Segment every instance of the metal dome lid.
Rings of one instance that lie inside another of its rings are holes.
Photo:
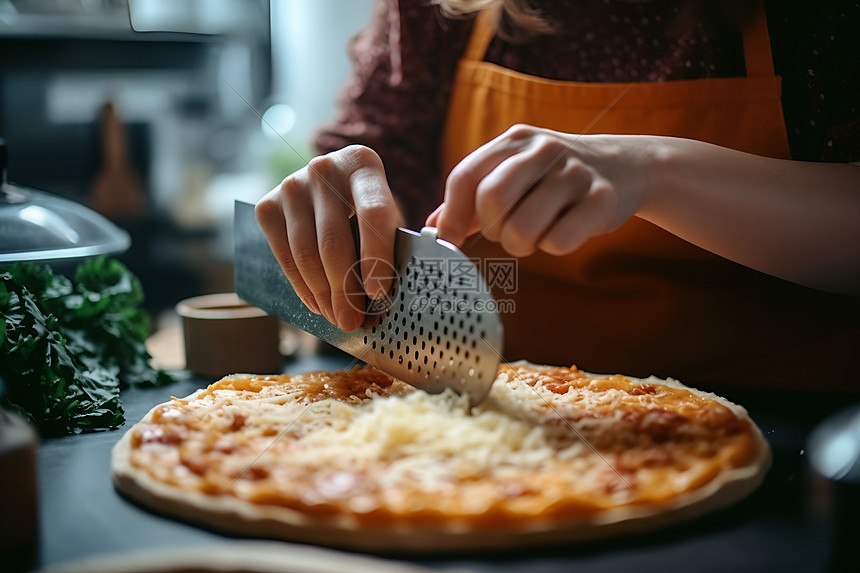
[[[57,195],[12,184],[7,181],[6,173],[8,154],[5,140],[0,139],[0,170],[2,174],[0,181],[0,266],[21,262],[63,262],[122,252],[128,249],[131,241],[128,233],[97,212],[81,204]]]

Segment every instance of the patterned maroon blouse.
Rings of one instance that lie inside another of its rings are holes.
[[[410,224],[417,227],[441,200],[444,174],[439,173],[438,148],[456,64],[464,49],[472,27],[472,18],[447,19],[427,0],[377,0],[369,26],[354,39],[351,49],[355,70],[342,89],[338,117],[319,131],[314,142],[320,152],[332,151],[357,142],[375,149],[382,157],[393,192],[400,200]],[[485,60],[531,75],[567,81],[601,82],[660,81],[745,75],[741,35],[736,28],[700,25],[681,34],[670,33],[682,0],[627,1],[623,0],[533,0],[532,5],[540,9],[546,20],[555,23],[558,32],[511,44],[495,38],[489,47]],[[855,162],[860,160],[860,2],[841,0],[794,2],[775,0],[765,2],[776,71],[783,79],[783,102],[793,159],[810,161]]]

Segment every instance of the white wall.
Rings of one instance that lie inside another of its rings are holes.
[[[351,68],[346,50],[349,39],[367,24],[374,0],[271,0],[272,51],[273,63],[273,103],[284,103],[292,106],[296,113],[296,122],[286,139],[304,142],[317,125],[331,118],[335,109],[335,96]]]

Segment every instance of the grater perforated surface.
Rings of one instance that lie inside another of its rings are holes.
[[[375,319],[371,315],[363,327],[362,343],[369,346],[373,357],[365,355],[362,359],[377,366],[396,377],[431,392],[439,392],[448,387],[469,395],[475,403],[484,398],[496,376],[502,344],[502,326],[494,306],[495,301],[475,265],[453,246],[436,239],[435,229],[424,228],[420,235],[407,230],[398,234],[395,247],[396,275],[387,310]]]
[[[324,340],[367,363],[428,392],[441,392],[447,387],[468,395],[471,402],[476,405],[486,396],[495,378],[502,350],[503,332],[494,297],[475,264],[451,244],[438,240],[434,228],[424,228],[421,233],[398,228],[394,246],[395,262],[393,286],[387,297],[379,301],[368,301],[366,320],[360,328],[350,332],[343,331],[307,309],[295,293],[282,271],[256,221],[253,205],[237,201],[235,216],[236,255],[235,262],[235,289],[242,299]]]

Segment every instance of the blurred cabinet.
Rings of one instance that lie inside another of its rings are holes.
[[[212,265],[203,265],[208,237],[206,231],[177,228],[169,215],[172,205],[188,189],[189,173],[228,171],[241,167],[243,131],[271,90],[270,18],[268,0],[73,0],[0,0],[0,134],[10,142],[10,180],[87,203],[93,182],[103,162],[100,116],[105,103],[111,102],[122,125],[131,166],[139,176],[148,197],[146,212],[131,220],[116,221],[131,231],[134,245],[126,260],[143,280],[152,305],[170,305],[174,299],[206,291]],[[218,262],[217,277],[228,274]]]

